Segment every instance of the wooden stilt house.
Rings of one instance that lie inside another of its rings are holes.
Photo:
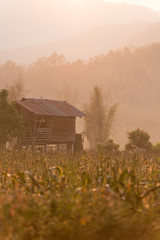
[[[81,150],[82,146],[80,142],[82,138],[78,133],[76,136],[76,117],[83,117],[84,113],[79,110],[65,101],[61,101],[44,99],[37,99],[23,98],[23,99],[15,102],[19,113],[23,119],[26,131],[24,138],[19,138],[17,143],[19,147],[28,146],[35,146],[44,145],[45,147],[48,145],[57,144],[58,146],[61,144],[66,144],[67,149],[73,150]]]

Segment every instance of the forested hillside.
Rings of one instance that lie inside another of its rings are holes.
[[[82,107],[89,99],[90,93],[95,85],[97,85],[103,88],[106,95],[110,102],[119,104],[116,120],[114,126],[113,137],[120,143],[125,143],[126,136],[126,132],[135,128],[138,127],[145,129],[151,134],[152,141],[158,142],[160,139],[157,129],[159,126],[160,112],[159,114],[160,104],[160,44],[155,44],[139,48],[133,51],[127,48],[117,51],[111,51],[106,55],[101,55],[89,60],[87,63],[80,60],[73,62],[69,62],[64,57],[54,53],[49,58],[42,58],[35,62],[29,65],[18,65],[10,61],[0,66],[0,88],[9,87],[17,81],[17,79],[23,82],[27,97],[40,97],[56,99],[55,98],[68,100],[78,106]]]

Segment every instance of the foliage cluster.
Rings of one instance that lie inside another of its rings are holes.
[[[126,150],[134,150],[136,148],[143,149],[147,151],[150,151],[152,147],[152,145],[150,141],[149,142],[150,138],[150,137],[148,133],[144,130],[142,130],[138,128],[139,129],[137,129],[133,131],[128,133],[128,136],[129,142],[130,143],[126,144]]]
[[[5,240],[11,239],[24,240],[22,239],[33,240],[40,239],[73,240],[78,239],[100,240],[109,239],[118,240],[122,239],[127,240],[156,240],[160,238],[160,234],[159,223],[160,219],[159,214],[160,208],[159,204],[160,198],[160,169],[159,164],[160,160],[156,158],[144,158],[139,155],[119,155],[119,157],[108,158],[106,154],[94,155],[87,154],[79,155],[62,155],[61,153],[44,155],[35,152],[18,151],[14,152],[4,152],[0,154],[0,218],[1,222],[0,233],[1,238]]]
[[[8,91],[4,89],[0,91],[0,149],[3,148],[5,148],[5,145],[7,141],[11,141],[13,138],[23,134],[23,124],[21,116],[18,113],[13,103],[9,103],[8,98]]]
[[[97,150],[100,151],[108,153],[113,153],[111,152],[118,153],[119,149],[120,146],[118,144],[114,143],[115,142],[111,139],[109,139],[106,143],[102,144],[98,144],[97,146]]]
[[[143,130],[139,129],[137,129],[128,133],[128,138],[129,142],[126,144],[125,149],[126,151],[130,151],[137,152],[135,151],[150,153],[157,155],[159,155],[160,153],[160,143],[156,143],[154,146],[150,141],[150,136],[147,131]]]

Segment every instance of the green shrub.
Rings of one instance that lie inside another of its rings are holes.
[[[119,147],[120,147],[118,144],[114,143],[112,139],[108,140],[106,143],[102,144],[98,144],[97,146],[97,150],[100,151],[106,152],[110,153],[113,152],[117,153],[119,151]]]
[[[152,145],[150,141],[150,135],[144,130],[140,130],[139,128],[133,131],[128,133],[128,138],[129,142],[126,144],[125,148],[127,151],[132,150],[130,151],[138,149],[141,150],[139,149],[146,151],[150,151],[152,147]]]

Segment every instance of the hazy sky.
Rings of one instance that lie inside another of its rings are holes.
[[[123,2],[127,3],[132,4],[142,5],[148,7],[157,11],[160,11],[160,0],[105,0],[108,2]]]
[[[0,50],[19,47],[25,45],[35,45],[47,42],[51,42],[58,39],[85,31],[93,27],[114,23],[124,23],[136,20],[148,21],[153,20],[153,15],[158,15],[153,12],[142,8],[134,15],[135,7],[133,11],[125,12],[125,6],[122,5],[121,10],[118,8],[112,12],[113,9],[107,12],[108,7],[103,5],[109,6],[102,1],[111,2],[123,2],[145,6],[147,6],[160,12],[160,0],[0,0],[0,29],[1,33],[0,46]],[[119,18],[117,14],[121,15]],[[124,10],[125,14],[122,13]],[[159,15],[158,20],[159,22]]]

